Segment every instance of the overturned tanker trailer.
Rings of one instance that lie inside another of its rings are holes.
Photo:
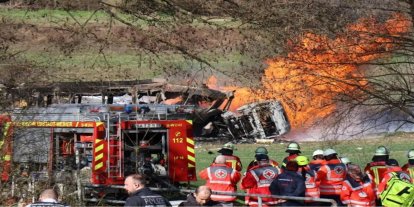
[[[234,96],[233,92],[226,92],[210,89],[204,85],[199,87],[180,85],[168,83],[165,79],[148,79],[146,80],[124,81],[111,81],[105,82],[101,81],[91,82],[59,82],[45,85],[31,86],[25,90],[34,94],[26,101],[30,108],[35,107],[46,107],[53,104],[120,104],[127,105],[131,104],[174,105],[193,106],[193,110],[185,112],[188,118],[192,120],[193,124],[193,133],[195,137],[201,137],[205,138],[216,137],[233,139],[246,139],[250,140],[261,139],[274,139],[289,132],[290,125],[284,109],[278,100],[270,100],[250,103],[240,107],[235,111],[229,111]],[[13,88],[8,90],[8,94],[17,93],[21,93],[26,88]],[[175,116],[169,115],[171,119]]]

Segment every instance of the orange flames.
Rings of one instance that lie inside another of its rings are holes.
[[[367,80],[358,66],[389,55],[392,50],[397,49],[395,38],[407,32],[411,26],[411,22],[403,16],[397,14],[384,23],[380,23],[371,18],[362,19],[355,24],[348,26],[343,34],[338,34],[334,40],[326,36],[308,33],[303,36],[297,44],[291,46],[290,51],[285,57],[277,57],[267,61],[268,67],[265,71],[262,80],[263,90],[254,90],[247,88],[236,88],[236,99],[232,105],[235,109],[243,104],[262,99],[276,99],[282,101],[293,127],[305,127],[332,113],[336,107],[335,100],[340,94],[347,93],[356,98],[360,95],[356,91],[367,86]]]

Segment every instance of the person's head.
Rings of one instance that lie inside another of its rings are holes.
[[[318,149],[314,151],[312,155],[313,160],[324,160],[324,156],[323,155],[324,151],[320,149]]]
[[[219,164],[225,164],[226,162],[226,160],[225,156],[222,155],[218,155],[215,159],[214,163]]]
[[[390,160],[386,161],[386,164],[389,166],[398,167],[399,165],[398,161],[394,159],[388,159]]]
[[[347,157],[340,157],[341,164],[342,163],[346,164],[344,165],[352,164],[351,160]]]
[[[285,153],[286,152],[290,154],[297,154],[301,153],[299,144],[295,142],[290,142],[287,146]]]
[[[298,163],[297,164],[296,160],[291,160],[287,162],[286,166],[286,170],[289,171],[297,172],[299,168]]]
[[[411,149],[407,151],[407,158],[410,160],[414,160],[414,149]]]
[[[47,199],[52,199],[56,200],[58,199],[58,195],[57,192],[53,189],[47,189],[43,191],[42,192],[39,197],[39,201],[45,201]]]
[[[128,193],[129,195],[133,194],[139,190],[145,187],[145,177],[141,175],[137,174],[135,174],[127,176],[124,182],[124,188]]]
[[[264,154],[256,154],[255,156],[256,160],[260,166],[261,165],[267,164],[269,163],[269,159],[268,155]]]
[[[364,175],[364,174],[361,169],[360,166],[359,166],[355,164],[348,164],[348,172],[349,176],[357,181],[361,181],[363,179]]]
[[[229,142],[227,143],[225,143],[221,149],[217,151],[223,155],[232,155],[235,148],[233,143]]]
[[[389,150],[384,146],[378,146],[376,150],[375,151],[374,155],[372,159],[372,161],[376,162],[381,161],[387,161],[389,158]]]
[[[212,191],[211,190],[208,186],[200,186],[196,188],[194,195],[197,203],[201,205],[205,205],[211,198]]]
[[[323,154],[325,159],[325,160],[329,161],[330,160],[337,159],[337,152],[335,150],[331,149],[326,149]]]
[[[262,147],[258,147],[255,151],[255,154],[266,154],[267,156],[268,152],[266,148],[261,146]]]
[[[305,156],[299,156],[295,158],[296,161],[299,167],[303,167],[308,165],[309,163],[309,159]]]

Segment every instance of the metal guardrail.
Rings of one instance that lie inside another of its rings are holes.
[[[243,197],[246,196],[253,197],[257,197],[258,199],[258,205],[259,207],[263,206],[262,199],[265,198],[274,198],[286,200],[310,201],[313,202],[331,203],[331,207],[337,207],[338,205],[336,201],[332,199],[319,198],[307,197],[285,196],[275,195],[257,194],[239,193],[233,193],[221,192],[213,191],[213,194],[220,195],[226,195],[239,196]],[[181,189],[161,188],[149,188],[153,191],[160,192],[168,192],[166,191],[172,192],[170,191],[185,193],[194,193],[195,190],[185,189]],[[111,202],[119,204],[122,204],[126,202],[124,201],[110,200],[106,200],[107,202]],[[110,188],[122,189],[125,187],[121,185],[114,185]],[[95,199],[85,199],[85,201],[98,201],[98,199],[93,198]],[[95,187],[103,187],[100,185],[90,185],[88,186]]]

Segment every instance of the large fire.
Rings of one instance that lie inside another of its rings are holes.
[[[236,99],[232,105],[232,109],[253,101],[268,99],[276,99],[282,101],[293,127],[305,127],[332,113],[336,107],[335,99],[341,94],[348,93],[358,99],[358,90],[367,87],[367,80],[358,66],[389,55],[391,51],[397,48],[394,39],[407,32],[411,26],[411,22],[402,15],[396,14],[386,22],[380,23],[371,18],[362,19],[346,28],[344,33],[338,34],[336,38],[330,40],[327,36],[309,33],[302,36],[298,43],[291,46],[290,51],[285,57],[277,57],[267,61],[268,67],[265,71],[262,79],[263,89],[257,90],[246,88],[229,87],[219,88],[226,90],[235,90]],[[210,80],[209,86],[214,85],[214,81]]]

